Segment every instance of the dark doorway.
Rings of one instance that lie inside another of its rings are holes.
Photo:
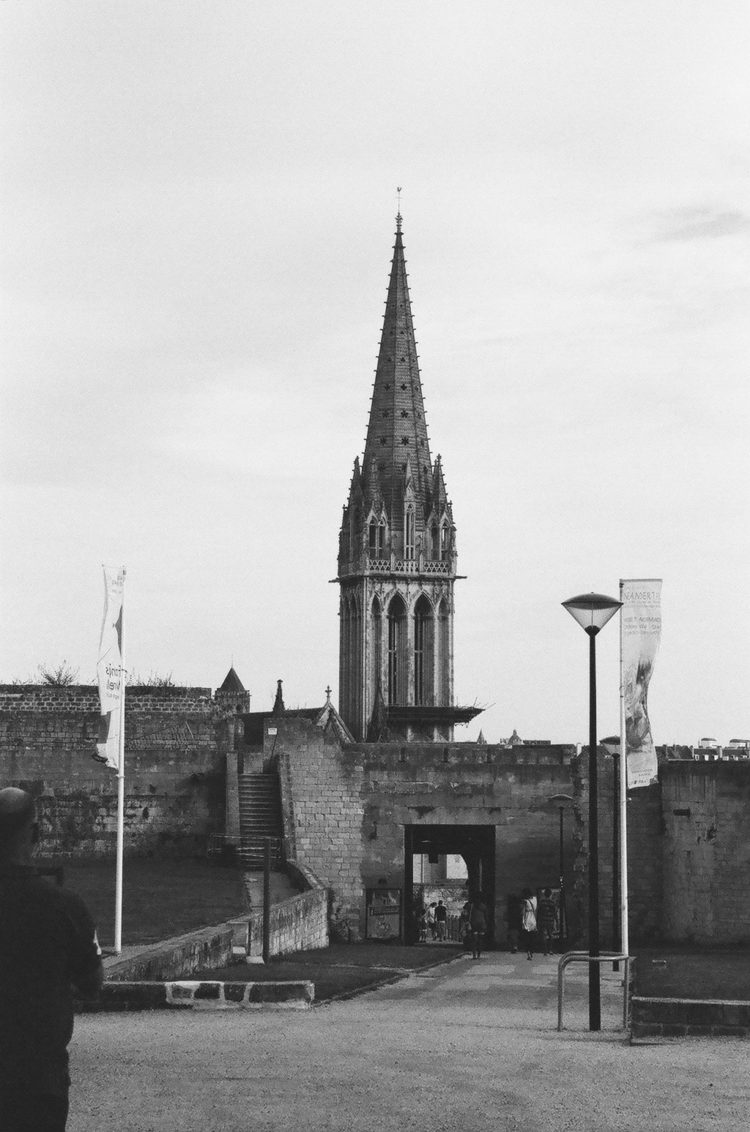
[[[414,866],[415,855],[433,859],[456,854],[464,859],[468,876],[466,883],[469,893],[482,898],[488,909],[488,930],[486,943],[491,945],[494,941],[495,865],[495,827],[482,825],[405,825],[404,900],[404,938],[406,943],[415,943],[418,937],[417,922],[414,915],[415,899]]]

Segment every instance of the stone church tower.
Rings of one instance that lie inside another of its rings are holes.
[[[440,457],[432,461],[425,418],[399,215],[363,463],[356,459],[340,532],[337,579],[340,585],[340,660],[339,709],[356,739],[452,739],[454,722],[468,722],[480,709],[453,707],[453,622],[457,556],[452,507],[446,493]]]

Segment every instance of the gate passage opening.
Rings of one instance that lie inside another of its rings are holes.
[[[470,897],[481,898],[488,910],[487,944],[494,942],[495,864],[495,825],[433,825],[413,824],[405,826],[404,896],[404,938],[406,943],[415,943],[419,941],[418,914],[422,907],[442,898],[448,910],[448,942],[459,942],[457,923],[463,905]]]

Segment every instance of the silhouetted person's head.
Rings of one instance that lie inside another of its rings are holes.
[[[19,788],[8,787],[0,790],[0,862],[24,864],[30,861],[38,832],[35,817],[34,801],[29,793]]]
[[[548,899],[551,898],[552,893],[550,888],[545,888],[543,893],[544,897]]]

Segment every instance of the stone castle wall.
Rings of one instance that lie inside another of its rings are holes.
[[[125,848],[130,853],[202,851],[209,833],[224,831],[224,760],[233,739],[233,721],[212,701],[210,689],[133,687],[126,690],[125,774]],[[0,784],[26,787],[37,799],[43,854],[58,853],[84,856],[114,854],[117,828],[117,774],[93,759],[100,717],[97,690],[94,686],[1,685],[0,690]]]
[[[511,749],[477,744],[360,744],[343,747],[309,723],[275,720],[288,849],[319,875],[332,891],[332,904],[364,927],[364,890],[382,884],[403,889],[405,860],[404,825],[478,825],[495,827],[495,936],[505,940],[507,897],[525,887],[556,886],[559,870],[559,827],[557,807],[548,802],[554,793],[573,794],[573,747],[527,747]],[[571,814],[563,833],[570,866],[575,856],[578,819]],[[572,926],[578,932],[580,916]]]
[[[333,905],[364,927],[364,892],[379,884],[405,888],[405,825],[492,825],[495,830],[495,939],[501,943],[507,938],[506,897],[522,888],[556,887],[559,867],[559,805],[563,805],[563,837],[570,943],[586,941],[588,870],[588,750],[556,746],[516,746],[512,748],[470,744],[359,744],[343,747],[309,723],[275,720],[288,846],[331,887]],[[745,897],[750,871],[750,762],[701,762],[661,759],[658,784],[631,792],[628,801],[628,838],[630,934],[634,946],[656,941],[735,942],[750,940],[750,905]],[[613,945],[615,904],[613,899],[615,778],[613,757],[599,750],[599,873],[601,946]],[[570,794],[571,802],[549,802],[554,794]]]
[[[750,941],[750,902],[747,897],[750,884],[750,762],[693,762],[665,762],[660,771],[662,814],[662,851],[664,875],[661,930],[666,938],[691,942],[717,942]]]
[[[278,732],[266,745],[280,771],[287,855],[313,870],[331,890],[332,904],[364,927],[364,891],[379,884],[404,888],[404,826],[441,825],[493,826],[495,833],[495,938],[502,943],[507,937],[507,894],[557,883],[559,868],[559,808],[551,796],[568,793],[573,801],[563,803],[565,871],[571,939],[585,940],[587,876],[587,749],[578,756],[572,747],[459,744],[357,744],[344,746],[305,719],[268,719]],[[750,871],[750,762],[661,758],[658,784],[632,792],[628,802],[630,930],[634,945],[658,940],[730,943],[750,939],[750,904],[745,897]],[[204,851],[208,834],[225,832],[225,765],[234,748],[235,718],[205,688],[130,688],[126,700],[126,852],[191,853]],[[115,773],[93,760],[99,717],[96,688],[0,685],[0,785],[22,785],[37,797],[44,854],[112,855],[116,840],[117,782]],[[612,756],[599,751],[599,846],[601,936],[604,947],[612,940],[614,775]]]

